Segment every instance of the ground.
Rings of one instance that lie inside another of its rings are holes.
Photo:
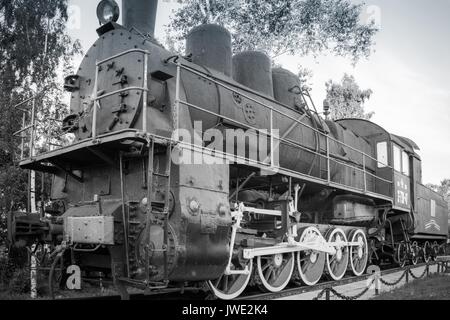
[[[423,280],[418,280],[410,283],[400,288],[387,293],[380,295],[372,300],[450,300],[450,274],[445,275],[433,275]]]
[[[85,297],[117,296],[119,294],[113,287],[109,286],[105,287],[102,289],[98,286],[91,286],[84,283],[84,287],[82,291],[71,291],[67,290],[63,291],[58,291],[55,295],[55,299],[77,299]],[[12,293],[4,288],[0,288],[0,300],[31,300],[30,293],[19,294],[17,293]],[[37,300],[47,300],[51,299],[47,292],[47,288],[39,285],[38,292],[38,296]]]

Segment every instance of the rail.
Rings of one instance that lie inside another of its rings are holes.
[[[38,99],[41,99],[46,90],[42,90],[42,91],[23,101],[15,105],[13,108],[22,112],[22,125],[21,129],[13,133],[13,137],[20,137],[21,141],[20,148],[20,161],[24,160],[28,158],[33,159],[37,154],[36,149],[37,141],[36,133],[39,125],[44,123],[37,119],[38,105]],[[46,136],[46,142],[47,148],[50,152],[53,147],[61,147],[61,145],[53,142],[54,137],[49,133]],[[52,118],[46,118],[47,121],[62,122],[61,120]],[[26,154],[26,145],[28,145],[28,154]]]
[[[146,71],[148,68],[148,62],[149,52],[141,49],[131,49],[105,59],[96,62],[95,82],[94,93],[94,102],[92,128],[92,139],[95,140],[98,136],[97,128],[98,116],[98,112],[101,100],[112,96],[118,94],[129,91],[139,91],[143,92],[143,125],[142,132],[147,132],[147,119],[148,83],[148,75]],[[143,78],[144,82],[142,87],[132,86],[120,89],[110,92],[104,94],[98,95],[98,78],[99,68],[104,64],[112,60],[126,55],[131,53],[142,53],[144,57]],[[14,108],[22,112],[23,114],[21,129],[14,133],[13,136],[21,138],[20,155],[20,161],[28,159],[32,159],[37,155],[36,144],[36,130],[39,122],[36,120],[37,106],[37,100],[43,95],[43,91],[15,105]],[[53,147],[62,148],[63,145],[53,142],[53,139],[67,135],[67,131],[55,136],[48,135],[47,140],[47,150],[52,151]],[[62,123],[61,119],[52,119],[45,119]],[[25,152],[27,144],[28,146],[28,153]],[[31,103],[31,108],[25,107]],[[28,118],[29,124],[26,123]]]
[[[97,131],[97,126],[98,110],[100,107],[100,101],[108,97],[128,91],[137,90],[143,92],[142,107],[142,114],[143,120],[142,131],[146,133],[148,129],[147,124],[147,114],[148,92],[149,92],[148,85],[148,61],[150,53],[149,51],[141,49],[131,49],[105,59],[96,62],[95,76],[94,89],[94,106],[93,110],[92,133],[92,139],[96,139],[98,134]],[[124,88],[117,90],[98,96],[98,77],[101,66],[106,63],[110,61],[126,55],[132,53],[140,53],[144,55],[143,78],[143,87],[130,87]]]
[[[239,127],[251,130],[270,139],[270,162],[267,162],[268,158],[263,161],[248,158],[242,159],[239,155],[222,152],[201,146],[193,146],[192,144],[180,141],[179,136],[175,136],[175,140],[184,147],[198,150],[201,152],[213,152],[228,159],[243,160],[249,163],[258,165],[268,170],[289,173],[300,178],[304,179],[309,176],[306,180],[324,183],[330,186],[338,186],[348,190],[360,192],[367,194],[379,195],[384,198],[390,198],[393,185],[393,181],[381,177],[368,171],[367,161],[373,161],[377,165],[382,163],[377,159],[368,154],[333,137],[301,121],[304,117],[298,119],[286,113],[263,102],[263,100],[275,102],[261,95],[254,94],[262,99],[260,100],[256,99],[248,94],[233,88],[233,84],[197,70],[187,65],[182,63],[180,58],[174,60],[177,68],[176,77],[176,89],[175,106],[173,112],[174,129],[177,132],[179,128],[179,118],[181,106],[188,107],[207,114],[215,116]],[[181,99],[181,79],[182,71],[189,72],[199,77],[209,81],[222,88],[234,94],[238,94],[244,98],[264,108],[269,114],[270,127],[269,130],[250,125],[193,104]],[[326,179],[280,167],[275,158],[275,151],[279,148],[281,144],[288,145],[306,152],[319,158],[319,176],[321,159],[325,159],[326,163],[327,177]],[[295,125],[299,125],[310,130],[319,137],[316,141],[316,150],[309,148],[306,146],[285,137],[280,137],[275,134],[274,119],[275,114],[292,121]],[[359,188],[333,181],[331,174],[331,165],[338,165],[355,170],[363,175],[363,186]],[[354,152],[361,158],[362,165],[354,164],[339,160],[336,155],[331,154],[330,142]],[[371,191],[368,182],[368,177],[372,177],[376,181],[387,184],[389,190],[387,194],[376,193],[374,186]],[[322,152],[320,144],[321,139],[325,140],[326,150]],[[388,166],[386,167],[392,169],[392,167]]]
[[[304,114],[300,117],[291,116],[279,108],[271,106],[266,102],[279,103],[273,100],[248,89],[238,91],[231,83],[195,69],[181,62],[182,58],[178,58],[171,62],[176,64],[176,82],[175,103],[172,111],[173,123],[175,133],[171,141],[186,148],[194,149],[200,152],[210,152],[223,157],[231,161],[237,160],[253,164],[266,170],[290,175],[303,180],[325,184],[331,187],[340,187],[347,190],[372,195],[376,195],[385,199],[390,199],[393,182],[375,174],[368,169],[368,161],[377,164],[382,164],[377,159],[366,153],[333,137],[329,134],[302,121],[308,114],[314,117],[312,113]],[[254,131],[270,140],[270,153],[266,159],[253,159],[223,151],[213,150],[207,147],[197,146],[189,142],[181,141],[178,135],[180,127],[180,115],[181,105],[225,120],[239,127]],[[142,128],[138,129],[147,134],[148,128],[147,116],[148,86],[148,64],[150,52],[140,49],[131,49],[105,59],[96,61],[92,118],[92,139],[95,140],[98,136],[98,112],[102,100],[113,95],[133,90],[137,90],[143,92],[142,107]],[[232,93],[237,94],[261,107],[267,112],[270,124],[268,130],[260,128],[256,125],[250,125],[190,103],[181,99],[182,72],[188,72],[207,80]],[[141,53],[144,57],[143,85],[123,88],[100,95],[98,91],[100,69],[102,65],[114,59],[133,53]],[[319,171],[318,175],[288,169],[280,166],[278,157],[277,159],[274,151],[279,150],[280,145],[289,146],[295,149],[303,151],[315,157],[311,165],[316,165],[315,161],[319,162]],[[25,132],[31,130],[30,149],[29,159],[34,157],[34,150],[36,127],[35,115],[36,111],[35,97],[14,106],[24,112],[22,129],[14,134],[22,136],[21,151],[21,160],[25,159],[24,148]],[[351,169],[362,175],[362,185],[345,184],[334,180],[331,174],[333,166],[340,166]],[[300,126],[311,131],[315,137],[315,147],[304,145],[287,137],[296,126]],[[331,152],[331,144],[351,150],[354,154],[354,163],[350,162]],[[275,117],[280,117],[292,122],[292,127],[281,137],[276,134]],[[30,125],[25,124],[25,112],[30,112],[20,108],[29,101],[33,102]],[[375,182],[384,183],[388,188],[379,188],[388,191],[384,194],[377,192]],[[326,168],[322,166],[322,161],[326,161]],[[308,104],[306,99],[302,94],[304,103]],[[326,171],[326,178],[321,175]],[[316,110],[315,114],[321,120]]]

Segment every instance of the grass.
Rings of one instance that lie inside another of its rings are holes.
[[[117,291],[113,286],[109,285],[103,287],[103,290],[98,286],[91,285],[87,283],[83,282],[82,285],[82,290],[78,291],[62,290],[56,289],[55,296],[56,299],[68,299],[88,297],[116,296],[120,294]],[[0,301],[5,300],[31,300],[31,296],[28,287],[26,292],[19,292],[11,290],[10,286],[0,286]],[[48,300],[52,298],[49,295],[47,284],[47,279],[44,278],[39,280],[37,289],[38,295],[36,300]],[[27,282],[30,280],[26,278]]]
[[[407,284],[400,288],[387,293],[384,293],[372,300],[450,300],[450,275],[433,275],[423,280],[417,280]]]

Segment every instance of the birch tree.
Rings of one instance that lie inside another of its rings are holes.
[[[49,119],[62,118],[67,109],[62,98],[64,94],[62,90],[63,85],[60,81],[64,72],[69,72],[68,67],[71,63],[72,57],[81,51],[78,41],[72,41],[66,31],[67,13],[67,0],[0,0],[0,223],[0,235],[4,235],[6,215],[11,211],[26,210],[27,188],[27,174],[18,168],[20,138],[14,137],[13,133],[19,131],[22,125],[22,113],[12,106],[36,94],[38,87],[46,92],[36,101],[40,108],[37,116],[39,120],[44,120],[37,129],[40,136],[49,130],[57,130],[59,123]]]

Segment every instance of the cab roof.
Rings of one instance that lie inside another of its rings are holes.
[[[352,119],[343,119],[335,121],[335,122],[345,126],[354,131],[360,136],[364,137],[368,137],[373,136],[377,134],[383,134],[391,140],[403,148],[407,152],[413,155],[420,160],[420,156],[415,152],[420,150],[419,146],[411,139],[390,133],[379,125],[375,123],[365,119],[350,118]]]

